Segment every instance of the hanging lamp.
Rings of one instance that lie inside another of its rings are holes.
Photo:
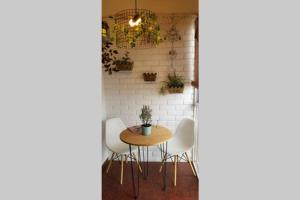
[[[135,0],[135,14],[133,18],[129,20],[129,25],[132,27],[138,26],[141,22],[141,17],[137,11],[137,0]]]
[[[151,48],[156,46],[160,40],[159,36],[160,30],[155,13],[147,9],[137,9],[137,0],[135,0],[135,9],[128,9],[122,10],[118,12],[114,15],[115,22],[116,44],[119,48]]]

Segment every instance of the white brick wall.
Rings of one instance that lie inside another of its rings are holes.
[[[183,94],[168,94],[163,96],[158,93],[161,86],[161,81],[165,81],[169,72],[172,72],[170,67],[171,63],[168,53],[171,48],[171,42],[163,42],[158,47],[150,49],[130,50],[129,56],[134,62],[133,72],[120,72],[109,75],[103,71],[105,101],[107,113],[107,118],[120,117],[124,122],[128,126],[140,124],[139,116],[142,105],[150,105],[153,111],[153,124],[160,123],[158,124],[168,127],[173,133],[177,125],[183,117],[193,117],[193,90],[189,82],[193,79],[194,49],[194,17],[191,16],[179,22],[177,27],[183,39],[175,43],[174,45],[178,54],[174,62],[175,67],[177,72],[184,77],[187,83]],[[158,72],[157,82],[153,83],[143,82],[142,72]],[[155,151],[158,149],[154,147],[149,149],[150,160],[159,160],[161,154]],[[170,24],[165,24],[161,23],[162,35],[170,26]]]

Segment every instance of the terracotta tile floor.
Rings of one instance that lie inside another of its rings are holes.
[[[140,176],[140,193],[138,199],[145,200],[198,200],[198,182],[197,178],[193,175],[192,171],[188,163],[179,163],[177,173],[177,184],[176,188],[173,184],[173,178],[174,168],[172,163],[167,163],[167,190],[165,191],[162,190],[162,175],[159,171],[160,162],[149,162],[149,173],[146,181]],[[102,170],[102,200],[126,200],[133,199],[133,191],[131,179],[131,173],[130,162],[124,165],[124,174],[123,185],[120,185],[120,167],[121,165],[119,161],[114,161],[112,165],[108,174],[104,173],[107,166],[107,162],[103,165]],[[135,175],[137,171],[136,163],[132,163],[134,164]],[[135,183],[137,184],[137,178]]]

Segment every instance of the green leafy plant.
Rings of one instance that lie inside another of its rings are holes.
[[[160,88],[160,94],[162,94],[164,95],[168,89],[169,93],[182,93],[184,88],[184,79],[183,77],[179,75],[174,72],[173,75],[169,74],[168,75],[168,80],[166,81],[164,81],[164,85]]]
[[[169,74],[168,75],[168,81],[166,81],[167,86],[170,88],[175,88],[173,87],[179,88],[184,87],[184,81],[183,77],[178,75],[174,72],[174,74],[173,75]]]
[[[114,63],[116,62],[117,58],[118,51],[116,49],[112,49],[113,42],[104,42],[102,45],[102,63],[105,69],[105,72],[108,72],[110,76],[114,70],[115,73],[119,71],[115,65]]]
[[[143,124],[143,126],[147,127],[151,126],[152,118],[152,109],[150,109],[150,106],[144,105],[143,105],[143,107],[142,107],[140,116],[139,116]]]
[[[107,40],[108,37],[109,39],[109,26],[107,22],[106,21],[102,21],[102,31],[101,29],[102,40]]]
[[[132,70],[133,66],[133,64],[134,62],[130,59],[128,50],[121,59],[118,59],[113,62],[113,64],[115,64],[118,70]]]
[[[136,42],[143,37],[144,37],[147,42],[156,45],[163,41],[160,34],[160,27],[158,22],[157,17],[155,14],[145,15],[145,13],[140,13],[141,19],[141,23],[138,25],[134,27],[130,27],[129,25],[125,25],[115,24],[114,27],[114,31],[116,34],[120,34],[124,35],[125,39],[129,44],[131,48],[137,47],[136,46]],[[122,48],[122,45],[117,47]]]

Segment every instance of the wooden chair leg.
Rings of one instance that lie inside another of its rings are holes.
[[[123,182],[123,155],[121,155],[121,171],[120,184],[124,183]]]
[[[129,163],[128,162],[128,160],[127,160],[129,156],[127,155],[125,155],[125,164]]]
[[[193,166],[191,161],[188,156],[186,152],[184,153],[186,157],[188,162],[189,162],[191,168],[194,175],[195,177],[196,175],[196,174]]]
[[[159,172],[163,171],[162,170],[162,166],[163,167],[165,160],[166,162],[167,156],[166,154],[165,154],[160,167]]]
[[[112,163],[114,155],[116,154],[114,153],[112,153],[112,155],[106,170],[106,173],[108,173]]]
[[[142,174],[142,169],[139,162],[138,158],[136,157],[134,153],[132,153],[134,158],[136,161],[139,169]]]
[[[174,167],[174,186],[176,186],[177,171],[177,165],[178,159],[178,155],[175,155],[174,162],[175,162]]]

